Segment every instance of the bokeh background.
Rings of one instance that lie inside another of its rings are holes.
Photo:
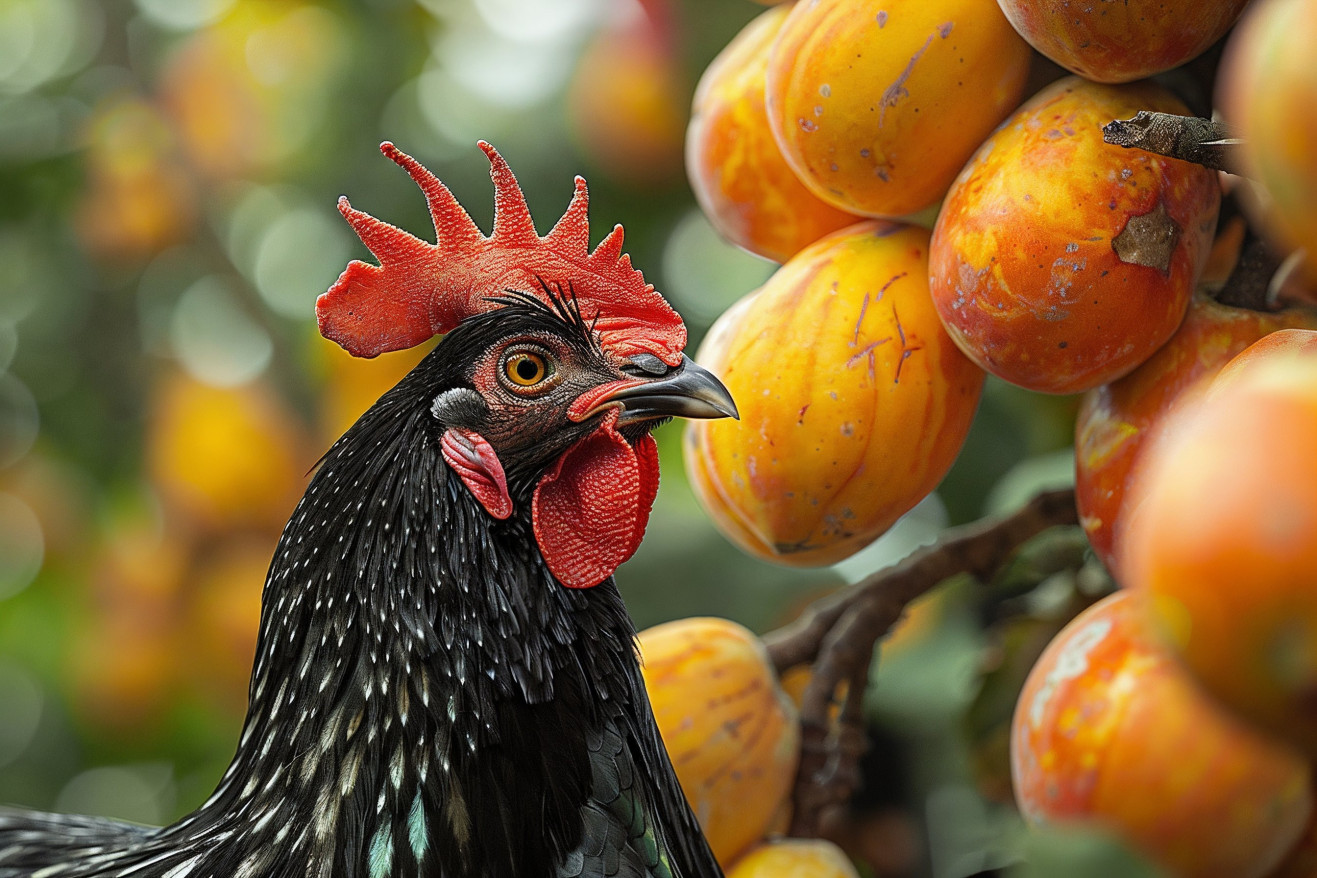
[[[769,277],[775,266],[721,242],[695,206],[682,166],[682,144],[693,88],[704,66],[761,7],[741,0],[0,0],[0,802],[162,823],[202,802],[229,761],[243,713],[264,575],[279,532],[323,450],[422,355],[417,350],[356,362],[315,333],[313,303],[351,258],[370,258],[334,209],[336,197],[423,236],[431,229],[420,192],[376,147],[388,138],[435,170],[485,229],[493,214],[487,162],[474,143],[487,138],[510,160],[542,232],[562,213],[578,172],[590,180],[595,242],[618,221],[635,262],[685,316],[695,343],[722,309]],[[918,604],[885,646],[869,703],[876,742],[847,842],[872,875],[968,876],[1018,860],[1023,842],[1004,775],[1004,730],[1015,690],[995,698],[981,671],[1003,665],[1002,639],[974,588],[954,583]],[[642,550],[618,575],[639,627],[686,615],[727,615],[762,633],[791,618],[814,597],[880,567],[937,532],[1069,477],[1073,399],[1036,397],[991,381],[967,449],[942,488],[873,548],[833,570],[784,570],[745,557],[723,540],[700,511],[683,478],[677,425],[660,431],[664,485]]]

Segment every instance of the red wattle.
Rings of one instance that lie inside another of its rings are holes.
[[[542,554],[552,573],[568,588],[590,588],[604,581],[635,552],[641,541],[658,487],[658,452],[652,437],[646,436],[633,447],[616,429],[617,413],[609,413],[596,431],[575,443],[539,481],[533,496],[533,529]]]
[[[659,459],[656,441],[647,433],[634,447],[638,462],[641,488],[638,505],[638,517],[636,545],[638,546],[646,528],[659,485]],[[627,557],[634,553],[636,546],[634,546]]]

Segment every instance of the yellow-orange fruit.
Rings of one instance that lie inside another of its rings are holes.
[[[1141,454],[1158,427],[1185,391],[1216,374],[1230,359],[1263,336],[1286,327],[1317,328],[1317,311],[1299,308],[1273,313],[1229,307],[1202,296],[1195,298],[1181,326],[1166,344],[1128,376],[1086,392],[1076,420],[1076,493],[1081,522],[1095,551],[1112,571],[1116,570],[1117,551],[1114,544],[1121,514]]]
[[[1236,214],[1219,225],[1200,279],[1201,284],[1210,288],[1219,288],[1226,282],[1238,264],[1248,230],[1248,221],[1241,215]]]
[[[142,97],[125,97],[117,90],[97,103],[83,136],[85,179],[74,221],[81,242],[94,256],[109,262],[123,264],[148,257],[190,236],[196,217],[196,188],[178,157],[175,134],[158,109]]]
[[[1317,331],[1286,329],[1264,337],[1231,361],[1198,399],[1174,413],[1137,473],[1122,531],[1117,534],[1121,569],[1128,586],[1148,596],[1150,611],[1175,651],[1204,686],[1232,709],[1311,754],[1317,754],[1317,579],[1317,355]]]
[[[332,444],[372,405],[417,365],[434,346],[434,342],[428,342],[413,348],[385,353],[373,359],[354,357],[337,344],[322,337],[317,331],[309,343],[309,368],[321,374],[322,384],[319,419],[325,441]]]
[[[770,124],[789,165],[817,196],[848,212],[877,216],[902,216],[930,206],[941,197],[969,155],[1021,99],[1031,52],[994,3],[977,0],[813,0],[794,5],[770,54],[766,91]]]
[[[342,62],[352,33],[342,14],[323,4],[293,2],[269,3],[258,0],[236,0],[217,22],[179,37],[164,60],[164,69],[156,78],[160,104],[170,118],[193,167],[212,179],[259,178],[284,161],[301,162],[315,137],[320,136],[339,78],[349,71]]]
[[[802,704],[806,690],[813,678],[813,665],[804,664],[787,669],[780,678],[780,684],[783,690],[799,711]],[[828,712],[830,717],[834,719],[840,714],[841,704],[845,700],[849,687],[849,683],[843,682],[837,688],[834,695],[834,703],[830,705]]]
[[[197,686],[211,696],[234,716],[242,716],[245,711],[261,613],[261,598],[268,568],[277,543],[277,534],[272,532],[266,535],[234,538],[212,549],[190,572],[191,598],[184,627],[189,639],[189,662],[183,669]]]
[[[1219,72],[1218,101],[1227,121],[1243,141],[1240,150],[1245,173],[1264,187],[1268,202],[1259,209],[1264,226],[1285,249],[1307,248],[1311,267],[1317,256],[1317,115],[1310,111],[1317,103],[1317,66],[1311,54],[1317,42],[1317,5],[1305,0],[1264,0],[1253,5],[1231,38]],[[1246,209],[1255,206],[1245,199]]]
[[[157,722],[178,690],[180,637],[178,613],[187,581],[189,559],[194,547],[178,531],[156,517],[132,511],[115,513],[91,561],[90,602],[95,612],[78,622],[69,663],[76,711],[100,727],[116,734],[141,729]]]
[[[1224,35],[1249,0],[1125,0],[1118,2],[1057,3],[1034,0],[997,0],[1001,8],[1016,30],[1038,51],[1069,70],[1093,81],[1112,83],[1132,81],[1174,68],[1196,57]]]
[[[158,726],[178,694],[179,673],[178,656],[186,651],[176,629],[176,620],[156,614],[145,616],[114,612],[90,621],[78,629],[74,637],[69,664],[76,711],[92,726],[107,734],[130,737],[131,733]]]
[[[709,65],[697,88],[686,136],[686,166],[693,192],[715,228],[730,241],[758,255],[781,262],[822,236],[859,220],[812,195],[787,164],[769,128],[764,95],[769,49],[790,8],[782,5],[760,14]]]
[[[936,487],[958,453],[969,428],[982,387],[983,373],[960,353],[940,325],[927,292],[928,231],[873,220],[823,238],[786,263],[761,290],[729,309],[708,334],[697,357],[722,378],[739,404],[740,421],[694,422],[687,428],[685,448],[688,474],[705,508],[727,536],[751,554],[782,563],[807,566],[834,563],[868,544]]]
[[[727,873],[727,878],[859,878],[858,872],[840,848],[827,840],[790,838],[767,842],[756,847],[735,863]]]
[[[303,475],[315,459],[307,450],[299,424],[280,400],[266,387],[257,384],[236,388],[216,388],[179,374],[166,381],[153,398],[151,427],[146,447],[151,477],[169,503],[203,526],[222,530],[241,527],[280,527],[288,517],[304,485]]]
[[[655,626],[639,634],[643,674],[657,723],[683,789],[719,862],[725,866],[770,830],[788,799],[798,762],[800,737],[795,707],[781,689],[762,642],[746,628],[721,618],[690,618]]]
[[[572,130],[579,148],[610,177],[628,184],[642,186],[666,185],[680,175],[688,82],[675,44],[647,15],[603,28],[584,49],[568,90],[568,109]]]
[[[930,262],[930,289],[951,337],[983,368],[1012,383],[1041,392],[1073,394],[1127,374],[1167,340],[1181,322],[1209,251],[1220,197],[1217,174],[1201,166],[1104,143],[1100,126],[1143,110],[1188,112],[1169,92],[1151,84],[1102,86],[1071,77],[1043,89],[986,141],[951,187],[935,225]]]
[[[1011,745],[1012,772],[1018,806],[1031,824],[1084,820],[1109,826],[1180,878],[1259,878],[1276,865],[1299,837],[1311,811],[1312,797],[1307,760],[1232,716],[1204,694],[1154,637],[1135,594],[1122,590],[1078,615],[1048,646],[1027,679],[1014,714]]]

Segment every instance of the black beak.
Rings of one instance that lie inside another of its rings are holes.
[[[681,364],[643,384],[626,387],[609,397],[608,402],[622,402],[623,410],[618,421],[619,425],[675,416],[694,419],[739,418],[735,403],[726,387],[711,373],[683,355]],[[652,374],[652,366],[648,361],[643,371]],[[657,358],[647,357],[649,362]]]

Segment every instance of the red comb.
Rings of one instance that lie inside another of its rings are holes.
[[[537,235],[523,194],[506,162],[493,147],[482,141],[478,144],[489,158],[495,191],[495,229],[485,237],[444,184],[414,159],[385,141],[380,150],[405,170],[425,193],[438,240],[433,245],[351,207],[346,197],[340,198],[338,208],[381,265],[352,261],[328,291],[319,297],[316,308],[320,332],[355,356],[368,357],[414,346],[452,329],[465,318],[500,306],[488,300],[512,290],[532,294],[549,303],[545,285],[573,296],[585,321],[594,321],[603,349],[621,358],[649,352],[670,365],[679,364],[687,333],[680,317],[631,264],[629,256],[621,253],[623,229],[617,225],[591,254],[589,248],[586,181],[576,176],[574,194],[563,216],[546,236]]]

